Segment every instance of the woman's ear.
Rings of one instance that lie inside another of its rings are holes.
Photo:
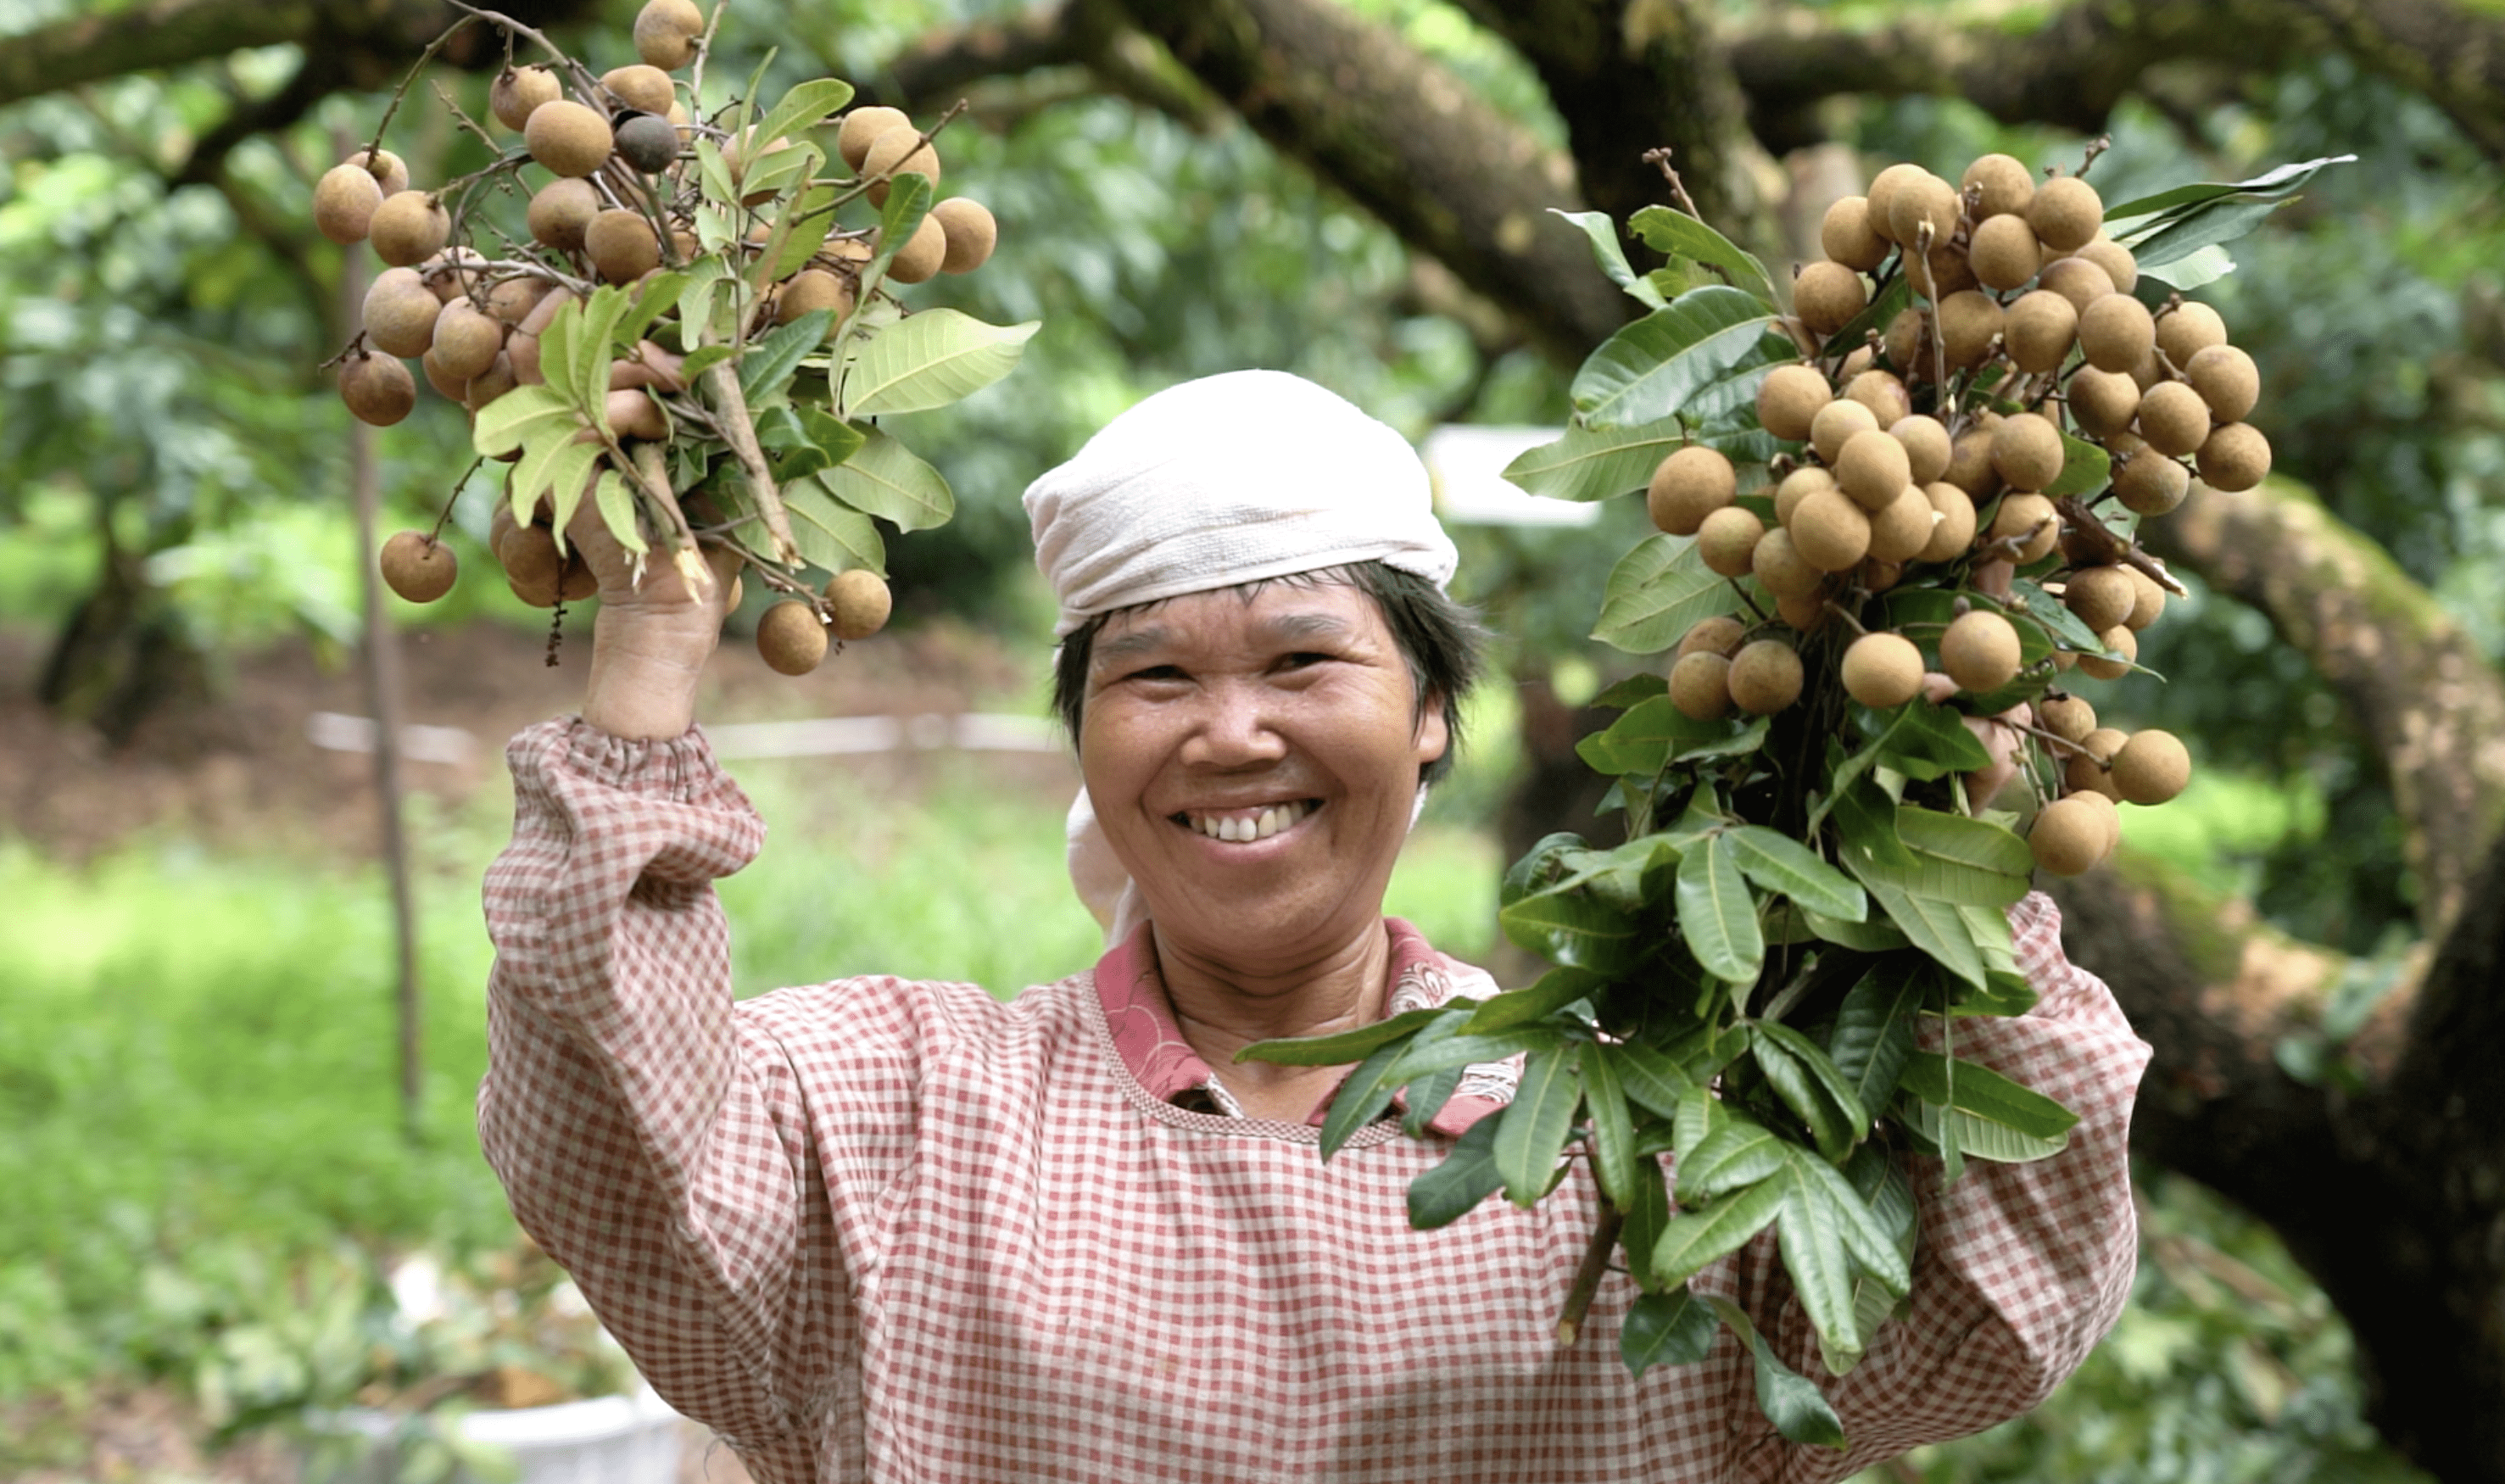
[[[1434,763],[1443,758],[1451,745],[1451,729],[1446,718],[1442,693],[1430,691],[1425,696],[1421,705],[1415,742],[1417,760],[1422,769]]]

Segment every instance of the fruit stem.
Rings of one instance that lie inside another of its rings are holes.
[[[1769,617],[1755,602],[1746,589],[1736,578],[1725,578],[1740,598],[1756,617],[1760,624],[1770,621]]]
[[[724,361],[705,371],[702,384],[717,415],[720,433],[739,463],[753,502],[769,534],[777,560],[795,565],[801,560],[774,477],[758,443],[734,361]]]
[[[453,23],[427,45],[399,85],[365,150],[366,166],[370,171],[378,158],[383,137],[410,88],[426,67],[455,35],[472,23],[476,16],[466,16]]]
[[[580,92],[585,97],[596,97],[601,89],[598,80],[584,65],[558,47],[542,32],[506,15],[470,4],[465,0],[444,0],[447,4],[468,16],[503,27],[509,34],[519,35],[534,43],[574,75]]]
[[[1625,1219],[1615,1206],[1605,1202],[1587,1245],[1556,1326],[1556,1340],[1561,1349],[1573,1347],[1602,1279],[1608,1268],[1608,1257],[1616,1243]]]
[[[1645,152],[1641,157],[1643,162],[1656,165],[1665,177],[1677,203],[1690,217],[1702,222],[1704,217],[1685,188],[1678,172],[1671,162],[1674,153],[1672,147],[1662,146]],[[1721,270],[1717,265],[1706,265]],[[1728,272],[1722,274],[1728,280]]]
[[[453,483],[450,493],[427,536],[429,545],[435,544],[448,521],[457,500],[471,478],[484,463],[484,456],[474,457],[473,462]]]

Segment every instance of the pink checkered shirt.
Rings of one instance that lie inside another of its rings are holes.
[[[1910,1314],[1886,1325],[1850,1377],[1826,1379],[1768,1235],[1696,1280],[1746,1307],[1802,1373],[1818,1377],[1853,1441],[1849,1453],[1786,1444],[1757,1413],[1746,1353],[1726,1332],[1704,1363],[1627,1375],[1615,1341],[1635,1290],[1622,1274],[1605,1280],[1578,1346],[1559,1349],[1552,1327],[1597,1213],[1587,1173],[1528,1212],[1492,1199],[1445,1229],[1411,1231],[1403,1191],[1496,1097],[1455,1104],[1425,1140],[1378,1122],[1325,1165],[1313,1127],[1178,1107],[1209,1073],[1175,1033],[1150,955],[1126,943],[1087,972],[1001,1003],[973,985],[859,977],[733,1003],[724,922],[711,884],[754,857],[764,829],[700,736],[639,744],[558,720],[515,738],[516,837],[486,877],[486,910],[496,948],[480,1136],[522,1225],[567,1268],[664,1397],[723,1432],[759,1480],[1520,1481],[1836,1479],[1920,1443],[1970,1432],[2032,1406],[2081,1360],[2125,1302],[2136,1245],[2125,1156],[2132,1094],[2147,1054],[2100,983],[2061,956],[2056,910],[2039,895],[2012,909],[2020,957],[2042,1001],[2027,1017],[1962,1022],[1957,1049],[2060,1098],[2084,1115],[2064,1154],[2032,1165],[1980,1166],[1941,1192],[1934,1161],[1912,1160],[1924,1235]],[[1412,991],[1440,999],[1463,970],[1394,924],[1395,972]]]

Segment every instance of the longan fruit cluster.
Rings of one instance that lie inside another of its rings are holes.
[[[1764,486],[1742,495],[1740,470],[1718,449],[1690,442],[1660,461],[1646,490],[1648,513],[1663,533],[1695,539],[1697,561],[1748,592],[1757,622],[1708,618],[1683,638],[1668,675],[1672,703],[1692,719],[1781,712],[1829,677],[1857,704],[1882,711],[1914,701],[1932,673],[1999,711],[2064,670],[2116,680],[2136,662],[2138,633],[2163,613],[2170,578],[2135,545],[2134,520],[2173,512],[2199,480],[2223,491],[2250,489],[2269,473],[2270,444],[2246,420],[2260,396],[2257,370],[2210,306],[2172,294],[2154,311],[2141,300],[2133,253],[2104,234],[2100,195],[2077,175],[2038,179],[2010,156],[1985,155],[1954,185],[1913,164],[1893,164],[1823,216],[1820,260],[1797,273],[1789,327],[1804,356],[1764,375],[1755,404],[1759,426],[1784,443]],[[2039,811],[2030,837],[2042,867],[2070,875],[2105,859],[2119,833],[2115,803],[2155,804],[2175,796],[2189,781],[2189,754],[2170,733],[2099,730],[2086,700],[2047,689],[2029,741],[2059,794]],[[2034,621],[2055,643],[2030,661],[2005,580],[2014,571],[2037,581],[2100,646],[2072,647],[2060,625]],[[1902,585],[1962,592],[1950,618],[1887,630],[1882,596]],[[2072,439],[2103,449],[2111,477],[2102,490],[2068,484]],[[1908,303],[1881,328],[1867,311],[1901,278]]]
[[[715,140],[735,187],[788,140],[733,136],[692,118],[677,73],[701,55],[708,21],[695,0],[647,0],[632,26],[637,59],[569,91],[562,68],[508,65],[488,87],[489,114],[521,147],[481,176],[509,170],[528,195],[512,256],[493,259],[471,244],[480,232],[467,180],[438,193],[412,189],[405,161],[379,146],[358,151],[317,180],[311,211],[318,230],[342,247],[368,242],[384,265],[363,300],[361,332],[339,362],[339,394],[355,417],[380,427],[402,422],[415,407],[419,379],[471,415],[518,386],[543,384],[539,337],[583,285],[635,286],[702,255],[695,230],[696,139]],[[866,637],[884,624],[891,601],[884,583],[868,572],[845,572],[808,601],[777,604],[759,629],[759,649],[779,671],[803,674],[826,654],[828,625],[843,639]],[[606,416],[622,446],[668,442],[675,429],[670,401],[690,391],[681,371],[688,344],[671,309],[632,353],[610,364]],[[918,171],[938,187],[942,165],[933,141],[899,109],[864,106],[844,112],[824,149],[845,168],[823,182],[885,204],[890,176]],[[875,228],[830,232],[820,251],[774,282],[758,304],[752,334],[829,310],[829,338],[860,305],[864,274],[882,250]],[[938,201],[890,262],[885,280],[907,285],[982,266],[998,244],[998,223],[982,203],[964,195]],[[515,595],[541,608],[591,596],[597,585],[578,557],[561,553],[544,512],[531,525],[503,520],[492,543]],[[426,603],[449,591],[457,566],[437,533],[402,532],[387,541],[379,564],[394,592]],[[799,194],[790,186],[747,193],[748,229],[728,250],[742,272],[772,241],[775,215]],[[804,627],[783,608],[808,615]]]

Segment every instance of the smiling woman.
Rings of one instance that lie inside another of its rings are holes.
[[[1942,1184],[1935,1161],[1905,1164],[1923,1237],[1909,1300],[1852,1373],[1824,1387],[1854,1442],[1849,1453],[1786,1444],[1756,1407],[1757,1367],[1729,1337],[1702,1362],[1630,1373],[1613,1342],[1560,1345],[1549,1325],[1604,1217],[1590,1176],[1574,1169],[1535,1207],[1486,1206],[1413,1232],[1403,1189],[1497,1124],[1523,1074],[1500,1050],[1452,1068],[1440,1103],[1392,1107],[1323,1163],[1317,1126],[1348,1070],[1236,1061],[1250,1042],[1359,1029],[1496,986],[1381,909],[1424,788],[1449,764],[1476,657],[1474,626],[1442,593],[1454,565],[1417,459],[1397,435],[1319,387],[1274,372],[1240,372],[1175,387],[1135,406],[1027,492],[1040,563],[1061,601],[1057,696],[1086,785],[1070,817],[1071,875],[1109,934],[1095,968],[1000,1004],[975,987],[876,976],[733,1001],[715,881],[755,856],[763,827],[691,724],[694,681],[717,636],[721,607],[658,568],[640,585],[594,522],[576,532],[604,586],[584,712],[515,738],[516,837],[487,881],[496,967],[480,1135],[523,1224],[565,1266],[664,1396],[727,1436],[759,1479],[1832,1479],[1920,1442],[1972,1431],[2030,1405],[2084,1356],[2128,1290],[2134,1240],[2124,1152],[2131,1091],[2145,1055],[2099,983],[2066,965],[2040,897],[2012,912],[2019,960],[2041,996],[2033,1013],[1958,1031],[1958,1052],[2053,1094],[2084,1115],[2064,1152]],[[1781,1222],[1693,1281],[1798,1366],[1816,1348],[1774,1253]],[[1616,1341],[1638,1293],[1621,1272],[1602,1277],[1581,1331]]]

